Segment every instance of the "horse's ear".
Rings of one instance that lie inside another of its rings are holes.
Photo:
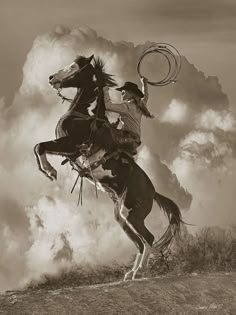
[[[89,64],[91,62],[94,57],[94,54],[91,55],[91,56],[87,58]]]

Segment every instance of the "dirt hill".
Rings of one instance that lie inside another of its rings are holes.
[[[236,273],[219,273],[215,274],[190,275],[174,277],[160,277],[149,279],[142,279],[133,281],[119,282],[104,284],[55,289],[53,290],[46,288],[34,290],[30,289],[23,291],[8,291],[0,295],[0,314],[9,315],[72,315],[115,315],[126,314],[141,315],[152,314],[150,315],[163,314],[236,314]]]

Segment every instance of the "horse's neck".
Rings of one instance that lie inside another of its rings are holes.
[[[69,111],[73,110],[84,114],[88,114],[88,109],[93,101],[94,101],[96,95],[93,90],[84,88],[79,88],[78,87],[77,92],[73,100],[69,109]]]
[[[98,118],[107,120],[107,118],[105,114],[105,107],[103,91],[101,91],[98,95],[97,97],[96,104],[95,108],[92,111]]]
[[[95,106],[92,111],[93,114],[99,118],[104,119],[106,119],[105,112],[105,107],[103,93],[98,95],[97,91],[93,90],[95,89],[83,88],[85,89],[78,89],[77,92],[69,109],[69,111],[73,110],[84,114],[89,114],[89,108],[95,101]]]

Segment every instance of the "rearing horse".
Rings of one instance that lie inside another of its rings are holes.
[[[106,74],[103,70],[103,64],[100,59],[96,59],[93,67],[90,61],[93,59],[93,55],[88,58],[81,56],[77,57],[73,63],[49,77],[49,84],[56,89],[60,91],[61,88],[73,87],[77,88],[77,92],[67,112],[60,119],[56,127],[56,139],[52,141],[49,141],[37,144],[34,149],[40,169],[49,179],[56,180],[57,176],[57,172],[48,161],[46,157],[46,153],[70,157],[74,154],[80,145],[88,141],[91,134],[91,123],[96,119],[102,118],[106,121],[104,101],[100,101],[101,93],[99,96],[96,80],[103,80],[105,85],[112,86],[116,85],[111,75]],[[99,97],[99,107],[96,107],[92,112],[97,114],[89,115],[89,108],[92,103],[96,103]],[[98,127],[103,122],[97,121]]]
[[[170,199],[156,192],[152,183],[147,175],[135,162],[132,157],[123,152],[116,154],[108,154],[107,158],[100,159],[102,162],[89,174],[85,174],[86,178],[97,185],[104,191],[108,193],[113,201],[115,206],[114,213],[117,221],[131,240],[132,240],[139,250],[132,269],[125,274],[125,279],[131,278],[134,279],[138,271],[143,269],[146,266],[149,255],[153,247],[161,252],[165,252],[180,229],[182,220],[180,211],[177,205]],[[103,96],[97,86],[97,82],[103,82],[104,85],[115,86],[115,83],[111,76],[104,71],[104,64],[99,58],[94,60],[94,65],[90,64],[94,56],[87,58],[80,56],[69,66],[61,70],[57,73],[49,77],[49,81],[50,85],[57,89],[64,87],[77,87],[77,93],[68,111],[60,120],[56,129],[57,139],[52,141],[37,144],[34,150],[40,170],[44,173],[51,179],[56,179],[56,170],[47,162],[46,153],[58,154],[69,158],[75,154],[79,149],[82,144],[86,142],[90,144],[93,140],[92,133],[94,120],[98,128],[102,123],[106,123],[105,106]],[[152,209],[153,203],[154,199],[167,216],[169,221],[169,225],[163,235],[158,241],[154,243],[154,236],[146,227],[144,223],[145,219]],[[75,169],[81,169],[78,161],[73,159],[71,161]],[[89,113],[89,108],[94,101],[95,106],[92,117]]]

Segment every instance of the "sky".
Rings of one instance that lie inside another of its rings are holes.
[[[21,79],[21,71],[27,53],[31,48],[33,39],[39,34],[52,30],[56,25],[60,24],[72,27],[79,27],[87,25],[96,30],[100,35],[113,40],[124,40],[137,43],[142,43],[148,40],[157,42],[164,41],[170,42],[178,47],[183,54],[188,56],[189,61],[193,63],[209,75],[217,75],[220,79],[223,87],[232,102],[236,95],[234,87],[234,75],[236,68],[234,57],[236,52],[235,43],[235,33],[236,23],[235,19],[236,7],[234,0],[212,0],[202,1],[174,0],[120,1],[99,0],[95,4],[92,0],[83,1],[67,0],[36,1],[24,0],[20,1],[6,0],[1,0],[0,21],[0,27],[1,49],[0,53],[1,73],[2,77],[0,91],[11,96],[13,87],[19,86]]]
[[[57,121],[67,108],[47,85],[48,76],[73,61],[74,57],[79,54],[100,56],[106,63],[107,72],[114,74],[118,85],[129,79],[140,84],[136,68],[140,54],[150,42],[166,42],[175,46],[182,55],[182,68],[177,84],[165,87],[150,87],[148,106],[155,116],[155,120],[144,120],[142,126],[142,142],[137,161],[150,177],[158,192],[174,200],[180,206],[185,221],[195,225],[189,229],[193,232],[206,225],[228,227],[235,221],[236,147],[236,114],[234,78],[236,67],[234,58],[236,51],[236,4],[232,1],[207,0],[198,2],[185,0],[165,1],[156,0],[140,1],[83,1],[10,1],[0,0],[0,36],[1,40],[0,59],[1,78],[0,93],[0,130],[1,134],[0,145],[1,158],[0,163],[0,248],[2,254],[0,260],[0,289],[19,287],[33,280],[40,281],[45,273],[57,273],[64,268],[70,268],[73,264],[90,265],[127,261],[136,250],[116,223],[113,217],[112,203],[107,196],[99,194],[99,201],[95,197],[94,189],[88,184],[84,191],[84,207],[76,208],[78,195],[69,193],[76,176],[69,167],[60,167],[60,158],[51,158],[58,171],[59,177],[57,183],[51,183],[39,173],[33,154],[33,148],[36,143],[54,138],[54,131]],[[163,230],[166,222],[156,205],[154,211],[147,220],[147,224],[156,236]],[[145,76],[155,79],[160,75],[162,61],[154,56],[144,62]],[[112,92],[114,99],[119,100],[119,94]],[[67,253],[73,253],[72,262]]]

